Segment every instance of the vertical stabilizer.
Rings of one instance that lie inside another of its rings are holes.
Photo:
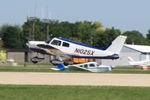
[[[127,37],[125,36],[119,35],[121,36],[119,36],[114,40],[113,40],[111,44],[106,50],[107,51],[111,52],[115,54],[119,54],[122,48]]]
[[[58,69],[63,70],[65,70],[65,68],[64,64],[57,64]]]
[[[134,58],[128,57],[128,61],[130,65],[136,65],[137,61],[136,63],[133,59]]]
[[[68,67],[63,65],[65,64],[57,64],[57,68],[51,68],[51,70],[62,71],[69,69],[65,67]]]
[[[134,62],[133,58],[129,57],[128,58],[129,63],[130,62]]]

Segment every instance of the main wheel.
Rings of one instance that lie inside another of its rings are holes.
[[[31,58],[31,60],[34,64],[38,63],[38,59],[34,57],[35,58]]]

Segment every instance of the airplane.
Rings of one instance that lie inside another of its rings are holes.
[[[133,66],[150,66],[150,60],[138,61],[134,61],[133,58],[129,57],[128,58],[129,64]]]
[[[80,43],[70,40],[63,38],[56,38],[56,37],[47,42],[33,41],[29,41],[27,44],[27,45],[32,51],[44,54],[53,55],[57,56],[59,59],[62,58],[80,58],[97,59],[117,59],[119,58],[119,54],[127,37],[125,36],[120,35],[115,40],[114,39],[110,45],[104,48],[99,48],[90,46]],[[38,59],[37,57],[35,58],[35,57],[33,58]],[[32,62],[32,59],[31,60]]]
[[[78,64],[68,65],[69,69],[73,68],[74,70],[74,67],[77,68],[84,70],[86,70],[92,72],[105,72],[110,71],[115,68],[114,66],[102,65],[101,65],[96,62],[90,62],[86,63]]]
[[[75,64],[66,66],[63,64],[57,64],[57,68],[51,68],[51,70],[60,71],[65,71],[68,70],[66,71],[70,70],[68,71],[77,70],[83,70],[93,72],[105,72],[110,71],[115,68],[114,66],[102,65],[101,65],[96,62],[87,62],[89,63]]]
[[[25,44],[29,47],[29,48],[31,51],[39,53],[45,55],[46,54],[47,55],[51,55],[45,51],[45,50],[38,47],[37,45],[40,44],[46,44],[44,45],[48,44],[44,41],[28,41],[30,42]],[[37,56],[36,56],[32,58],[31,57],[31,61],[34,63],[40,62],[41,61],[45,59]]]

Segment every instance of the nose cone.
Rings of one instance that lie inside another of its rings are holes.
[[[37,48],[38,46],[36,45],[41,44],[47,44],[43,41],[29,41],[26,45],[30,48]]]
[[[34,41],[30,41],[27,43],[26,44],[29,48],[33,47],[32,48],[36,46],[37,44],[36,45]]]

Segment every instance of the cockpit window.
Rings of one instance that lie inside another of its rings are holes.
[[[61,45],[61,41],[57,40],[53,40],[51,44],[59,46]]]
[[[88,65],[91,67],[95,67],[95,65],[93,64]]]
[[[89,66],[86,64],[85,63],[84,68],[87,68]]]
[[[69,47],[69,43],[63,42],[63,45],[61,46],[68,47]]]

